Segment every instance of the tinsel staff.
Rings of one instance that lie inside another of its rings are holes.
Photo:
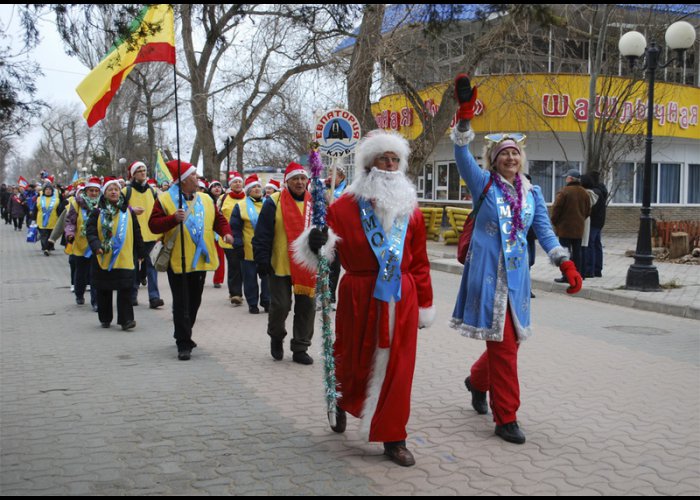
[[[322,307],[321,311],[322,327],[322,340],[323,348],[322,355],[324,362],[324,386],[328,417],[331,427],[336,426],[336,406],[339,395],[336,387],[335,364],[333,350],[333,334],[330,313],[330,295],[329,276],[330,272],[328,260],[319,253],[319,260],[316,293],[320,300]],[[327,208],[324,194],[325,188],[321,177],[324,167],[318,151],[319,144],[312,141],[309,159],[312,176],[312,190],[313,208],[312,223],[319,229],[325,228]]]

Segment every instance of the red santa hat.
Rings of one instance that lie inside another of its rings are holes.
[[[245,181],[245,185],[244,190],[246,194],[247,195],[250,189],[257,186],[262,188],[262,185],[257,174],[252,174],[246,178]]]
[[[172,183],[178,183],[178,162],[180,166],[180,178],[183,180],[193,174],[196,174],[196,167],[190,163],[175,159],[168,162],[166,164],[173,179]]]
[[[410,147],[408,141],[396,132],[388,132],[381,129],[377,129],[368,133],[358,144],[355,150],[355,161],[356,173],[362,172],[369,169],[376,158],[386,152],[393,152],[400,158],[399,170],[405,173],[408,167],[408,160],[410,153]]]
[[[87,188],[91,187],[95,187],[99,189],[101,189],[102,185],[100,181],[99,177],[94,176],[89,178],[84,187]]]
[[[299,175],[305,175],[308,179],[309,175],[308,173],[304,168],[304,167],[294,162],[290,162],[285,171],[284,182],[288,182],[292,178]]]
[[[104,183],[102,186],[101,191],[103,195],[106,191],[109,185],[116,184],[117,186],[121,186],[119,180],[119,179],[112,177],[105,177],[104,179]]]
[[[218,185],[223,188],[223,187],[220,181],[218,180],[212,180],[209,184],[208,188],[210,191],[212,187],[216,185]]]
[[[276,191],[280,191],[281,187],[280,188],[280,183],[279,181],[274,179],[270,179],[266,185],[265,188],[271,187],[275,189]]]
[[[147,181],[147,185],[148,184],[151,186],[157,187],[157,181],[155,179],[151,178],[150,177]]]
[[[136,172],[139,168],[143,168],[147,170],[146,166],[143,162],[139,161],[135,161],[130,165],[129,170],[129,178],[133,177]]]
[[[237,179],[243,182],[243,178],[241,174],[237,171],[234,171],[229,173],[228,182],[229,184],[233,182],[233,181]]]
[[[207,190],[208,188],[208,184],[206,180],[207,179],[198,179],[198,186],[203,189]]]
[[[81,182],[81,183],[78,184],[76,188],[76,194],[77,194],[86,188],[85,184]]]

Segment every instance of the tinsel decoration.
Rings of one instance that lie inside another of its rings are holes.
[[[329,276],[330,272],[328,260],[319,254],[319,262],[316,293],[321,303],[322,339],[323,348],[322,353],[324,364],[324,388],[329,422],[332,427],[336,425],[336,404],[340,395],[337,390],[333,349],[333,338],[332,323],[330,313],[330,295]],[[327,210],[325,196],[325,188],[321,177],[324,167],[318,151],[318,143],[312,142],[311,147],[311,152],[309,156],[309,164],[311,168],[312,180],[312,192],[313,206],[312,223],[319,229],[325,228]]]

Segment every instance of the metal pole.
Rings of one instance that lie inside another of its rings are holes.
[[[660,291],[658,270],[653,264],[653,258],[651,242],[652,227],[651,206],[652,151],[653,135],[655,73],[658,65],[659,49],[656,43],[652,43],[646,50],[647,72],[648,79],[647,130],[645,160],[643,175],[643,189],[642,204],[639,229],[634,263],[629,267],[626,279],[626,289],[642,291]]]
[[[229,155],[230,138],[231,137],[227,136],[226,141],[226,154],[227,152],[226,161],[226,174],[225,185],[227,189],[229,188],[229,184],[230,162],[230,153]]]

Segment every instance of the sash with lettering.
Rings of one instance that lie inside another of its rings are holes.
[[[131,213],[128,210],[124,212],[118,211],[119,217],[117,228],[112,237],[112,256],[108,267],[108,271],[111,271],[122,249],[127,236],[128,222]],[[106,216],[106,212],[104,209],[100,214],[102,227],[107,227],[111,224]],[[107,254],[104,254],[103,258],[103,264]]]
[[[526,237],[527,231],[518,231],[516,241],[510,240],[510,234],[512,223],[512,212],[510,204],[508,203],[498,187],[496,193],[497,210],[501,235],[501,240],[508,283],[518,283],[518,274],[523,266],[528,264],[526,253],[527,244]],[[525,227],[529,224],[534,216],[533,212],[534,202],[533,194],[529,192],[523,202],[522,216]]]
[[[47,209],[46,204],[47,197],[43,195],[41,197],[41,201],[40,201],[42,209],[42,224],[45,228],[49,223],[50,218],[53,211],[56,203],[58,199],[58,197],[55,192],[51,197],[49,207]]]
[[[195,246],[195,251],[191,266],[192,272],[196,269],[199,258],[203,255],[206,263],[210,263],[210,257],[206,246],[206,242],[204,236],[205,231],[204,224],[205,211],[201,199],[197,193],[194,194],[194,205],[191,212],[190,206],[183,197],[183,206],[187,214],[184,224],[188,231]],[[178,196],[182,196],[178,184],[173,184],[168,190],[175,207],[179,206]]]
[[[299,210],[296,200],[292,196],[286,189],[281,192],[279,199],[282,210],[284,225],[288,243],[288,254],[291,254],[290,246],[301,234],[310,225],[312,208],[311,201],[311,194],[307,191],[304,192],[304,204],[303,215]],[[294,258],[289,258],[292,284],[294,294],[303,295],[314,297],[316,285],[316,274],[309,271],[297,264]]]

